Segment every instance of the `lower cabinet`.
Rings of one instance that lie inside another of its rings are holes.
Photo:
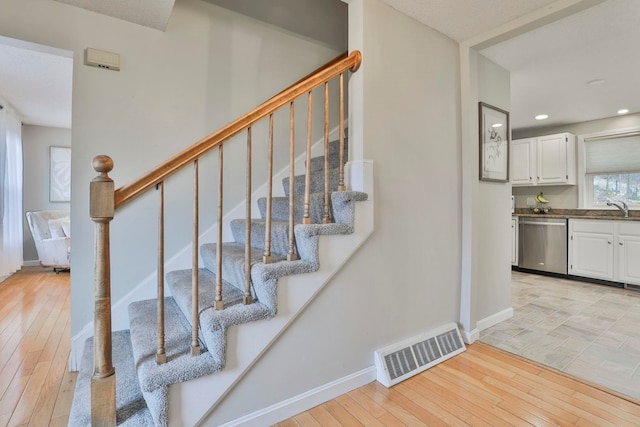
[[[640,284],[640,266],[637,261],[640,257],[640,222],[620,220],[593,220],[569,219],[568,272],[573,275],[632,284]]]
[[[613,268],[614,252],[613,254],[614,226],[613,221],[587,220],[575,220],[569,219],[569,254],[568,258],[569,262],[568,270],[569,274],[587,277],[614,281],[614,276]]]
[[[619,224],[619,227],[616,246],[618,255],[617,273],[617,281],[634,284],[640,284],[640,223],[623,222]]]

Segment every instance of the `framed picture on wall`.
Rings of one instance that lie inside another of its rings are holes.
[[[509,137],[510,133],[509,122],[509,112],[490,105],[483,102],[479,102],[479,162],[480,180],[500,182],[508,182],[509,178]]]
[[[63,147],[50,146],[50,151],[49,156],[50,160],[49,169],[49,198],[50,202],[70,202],[71,180],[71,148]]]

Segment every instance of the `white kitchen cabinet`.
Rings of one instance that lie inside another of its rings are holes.
[[[511,150],[511,181],[513,186],[560,185],[576,185],[576,140],[575,135],[568,133],[556,134],[512,141]]]
[[[511,264],[517,267],[518,261],[518,217],[512,217],[511,224]]]
[[[625,221],[618,224],[617,243],[616,247],[617,257],[617,270],[616,281],[638,285],[640,285],[640,222]]]
[[[613,281],[614,277],[613,270],[614,265],[613,262],[614,255],[613,244],[614,237],[612,224],[606,224],[610,221],[579,221],[569,220],[569,263],[568,270],[569,274],[586,277],[595,278]]]
[[[516,186],[517,185],[522,186],[533,185],[536,174],[535,167],[536,163],[535,162],[535,138],[530,138],[513,141],[512,143],[510,152],[511,154],[511,165],[510,172],[512,185]]]
[[[640,222],[620,220],[593,220],[569,219],[569,261],[568,272],[573,275],[631,284],[640,285],[640,226]]]

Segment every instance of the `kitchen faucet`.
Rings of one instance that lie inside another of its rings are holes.
[[[625,218],[629,216],[628,208],[627,204],[623,201],[614,202],[610,201],[607,201],[607,206],[614,206],[620,210]]]

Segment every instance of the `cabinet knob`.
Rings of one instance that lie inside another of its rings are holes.
[[[612,242],[610,241],[608,241],[608,244],[612,244]]]
[[[623,243],[621,242],[618,243],[620,244],[618,245],[623,246]]]

